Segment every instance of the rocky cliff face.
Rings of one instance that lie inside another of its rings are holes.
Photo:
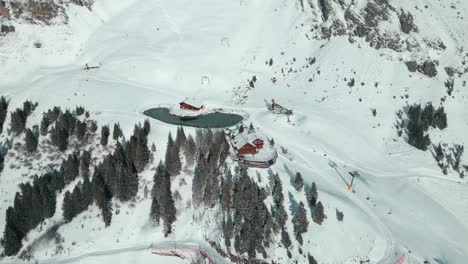
[[[362,40],[368,43],[372,47],[376,49],[388,48],[397,52],[422,53],[430,50],[438,52],[443,52],[446,48],[445,43],[436,37],[432,38],[424,37],[419,34],[419,28],[412,13],[403,6],[394,6],[390,0],[308,0],[308,4],[303,10],[315,15],[314,21],[315,25],[313,32],[315,38],[320,39],[328,39],[337,36],[347,36],[350,42],[354,43]],[[437,72],[435,59],[425,59],[420,61],[412,61],[408,68],[412,71],[418,71],[430,77],[436,76]]]
[[[401,8],[397,8],[391,5],[388,0],[368,0],[364,1],[350,0],[309,0],[309,6],[313,9],[321,11],[317,14],[321,16],[318,20],[320,24],[317,36],[321,38],[328,38],[336,36],[348,35],[351,42],[356,38],[362,38],[372,46],[377,49],[384,48],[389,48],[396,51],[411,51],[420,48],[420,44],[415,36],[412,32],[418,33],[418,27],[415,23],[413,15],[409,12]],[[438,48],[443,49],[443,43],[439,42]]]
[[[94,1],[95,0],[67,0],[63,1],[55,0],[50,1],[38,0],[6,0],[4,3],[4,10],[9,14],[9,18],[20,19],[29,23],[42,23],[46,24],[61,23],[67,23],[68,19],[65,10],[66,5],[73,4],[84,6],[90,9]]]

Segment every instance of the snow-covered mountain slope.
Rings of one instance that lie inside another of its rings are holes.
[[[432,102],[435,106],[444,105],[449,127],[443,130],[429,129],[432,143],[468,144],[467,69],[467,3],[462,1],[443,2],[416,0],[379,0],[237,1],[96,0],[91,9],[73,4],[60,5],[67,19],[32,23],[20,16],[2,20],[2,24],[14,25],[16,31],[0,37],[0,93],[9,97],[11,111],[27,100],[40,102],[27,124],[39,124],[42,112],[56,105],[73,109],[79,104],[90,110],[100,125],[120,123],[127,137],[131,134],[134,124],[143,121],[142,111],[155,105],[177,103],[188,97],[210,106],[237,108],[250,114],[246,123],[252,123],[286,150],[271,169],[281,174],[286,202],[290,191],[298,202],[306,200],[289,185],[289,173],[300,171],[307,183],[316,182],[328,219],[321,225],[311,224],[305,236],[307,250],[321,263],[354,263],[355,259],[369,257],[371,263],[396,263],[400,257],[407,263],[421,263],[425,260],[442,263],[465,263],[468,258],[468,183],[452,170],[444,176],[430,151],[421,151],[407,144],[395,129],[396,113],[408,104]],[[205,237],[219,240],[219,231],[211,222],[198,221],[192,208],[179,205],[174,237],[164,238],[161,229],[146,226],[151,201],[147,199],[136,205],[123,204],[120,215],[114,216],[111,227],[105,228],[101,220],[89,219],[98,212],[95,207],[61,228],[68,250],[59,257],[76,256],[90,252],[163,241],[203,241]],[[18,184],[30,180],[22,174],[42,173],[8,167],[8,159],[0,178],[0,227],[5,225],[5,209],[12,204]],[[169,131],[175,132],[175,127],[151,119],[153,129],[149,136],[159,149],[164,149]],[[304,262],[305,258],[299,252],[295,241],[292,260],[286,257],[284,249],[269,248],[269,259],[282,263]],[[263,99],[272,99],[295,111],[289,123],[284,116],[272,114],[266,110]],[[362,175],[354,181],[354,193],[348,190],[339,173],[350,181],[348,172],[355,170]],[[35,250],[35,256],[42,260],[51,257],[50,243]],[[138,263],[156,261],[146,255],[128,255]],[[259,174],[266,185],[268,171],[250,168],[250,175]],[[427,74],[424,61],[434,62],[438,74]],[[142,180],[151,181],[154,172],[147,170],[141,176]],[[336,221],[335,209],[344,212],[344,222]],[[454,81],[454,91],[448,96],[446,81]],[[405,62],[416,61],[415,72],[410,72]],[[49,223],[62,220],[62,213],[56,213]],[[164,151],[158,151],[155,157],[156,162],[164,158]],[[249,79],[257,77],[254,88],[249,87]],[[85,71],[85,63],[99,69]],[[179,193],[190,193],[189,186],[184,186]],[[287,228],[292,231],[292,222],[288,219]],[[465,155],[461,162],[465,166],[468,162]],[[126,261],[112,257],[113,262]],[[41,234],[36,230],[31,239]]]

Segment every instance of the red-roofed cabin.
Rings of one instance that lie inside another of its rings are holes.
[[[196,107],[185,102],[180,102],[182,103],[179,103],[181,109],[191,110],[194,111],[198,111],[204,108],[203,104],[201,107]]]
[[[253,145],[249,143],[247,143],[241,147],[237,150],[237,154],[240,155],[252,154],[256,154],[257,152],[257,148]]]

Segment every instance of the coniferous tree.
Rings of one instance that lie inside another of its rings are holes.
[[[32,112],[33,111],[35,110],[35,105],[30,101],[25,101],[23,104],[23,111],[25,115],[25,116],[29,116]]]
[[[76,115],[79,116],[83,115],[85,112],[85,110],[83,106],[77,106],[76,109]]]
[[[301,245],[303,244],[302,234],[306,232],[307,232],[308,225],[309,223],[307,219],[307,214],[303,203],[301,202],[300,201],[299,206],[297,211],[293,217],[292,221],[294,226],[294,231],[296,238]]]
[[[94,198],[98,206],[102,211],[103,220],[106,227],[110,225],[112,217],[112,208],[111,203],[112,195],[101,173],[96,169],[94,174],[92,182]]]
[[[76,131],[77,139],[81,141],[82,140],[85,138],[86,133],[87,129],[86,122],[83,122],[77,119],[76,124]]]
[[[325,216],[324,209],[322,203],[319,201],[317,204],[313,213],[312,216],[313,221],[318,224],[321,225],[324,220]]]
[[[194,176],[192,182],[192,201],[194,206],[197,207],[201,205],[203,201],[205,195],[206,183],[206,179],[209,175],[209,171],[206,159],[204,155],[200,153],[198,158],[196,164],[194,171]]]
[[[97,131],[98,127],[96,121],[92,120],[94,121],[91,121],[90,130],[93,134],[94,133]]]
[[[279,177],[278,173],[277,172],[274,176],[273,181],[273,191],[272,189],[273,200],[276,206],[278,207],[283,203],[284,197],[282,191],[282,183]]]
[[[284,248],[288,248],[290,247],[292,243],[290,239],[290,237],[288,233],[285,229],[284,226],[281,230],[281,240],[282,244],[286,247]]]
[[[197,148],[196,147],[195,141],[191,135],[189,135],[185,146],[185,154],[187,166],[191,166],[193,165],[195,161]]]
[[[185,149],[186,140],[187,140],[183,127],[178,127],[176,136],[175,145],[179,153],[180,153],[181,150]]]
[[[149,134],[151,127],[150,128],[150,123],[148,119],[147,118],[144,122],[143,129],[145,135],[147,136]]]
[[[62,207],[63,211],[63,217],[66,222],[69,222],[75,217],[76,213],[75,209],[76,210],[74,202],[71,195],[70,191],[66,191],[65,193]]]
[[[447,128],[447,116],[445,112],[444,113],[444,108],[443,106],[439,108],[438,108],[436,112],[437,118],[437,122],[436,124],[439,129],[442,130],[446,128]]]
[[[113,138],[114,140],[118,140],[119,138],[123,136],[123,133],[120,127],[120,124],[116,123],[115,122],[113,129]]]
[[[311,187],[306,190],[306,196],[308,203],[311,208],[315,206],[317,202],[318,196],[317,187],[314,181],[311,186]]]
[[[294,179],[293,185],[297,191],[298,191],[302,190],[304,183],[301,173],[297,172]]]
[[[161,210],[160,205],[158,199],[159,198],[153,197],[152,200],[150,215],[154,223],[159,224],[161,219]]]
[[[91,161],[91,155],[89,151],[86,150],[82,152],[80,159],[79,171],[80,175],[84,178],[86,178],[90,176],[90,168],[89,168]]]
[[[34,152],[37,150],[38,142],[38,138],[33,132],[31,129],[27,129],[26,132],[25,140],[26,142],[26,148],[28,152]]]
[[[439,143],[437,147],[435,149],[435,157],[438,162],[442,161],[443,157],[444,159],[444,154],[441,144]]]
[[[227,213],[227,217],[225,221],[223,221],[223,233],[225,241],[226,247],[228,247],[228,249],[231,245],[231,241],[234,230],[234,226],[232,218],[230,213]]]
[[[336,210],[336,216],[338,221],[343,221],[344,216],[343,212],[342,212],[337,209]]]
[[[11,131],[15,134],[19,134],[23,132],[25,128],[27,117],[27,116],[23,110],[19,108],[12,112],[11,115]]]
[[[318,264],[318,263],[312,255],[311,256],[309,252],[308,257],[308,263],[311,264]]]
[[[45,113],[41,121],[40,128],[40,132],[42,136],[46,136],[47,135],[50,124],[49,118],[48,118],[46,114]]]
[[[3,128],[4,124],[8,111],[9,102],[7,100],[4,96],[1,96],[0,99],[0,133],[4,132],[3,131]]]
[[[102,146],[107,146],[108,142],[108,138],[110,133],[109,128],[108,126],[103,126],[101,129],[101,139],[100,141]]]
[[[81,199],[82,204],[81,206],[84,212],[84,210],[86,210],[93,201],[93,188],[89,178],[89,176],[84,176],[84,178],[81,191],[82,195],[82,201]]]
[[[16,215],[15,211],[13,207],[9,207],[6,212],[6,223],[4,231],[3,242],[4,252],[6,256],[13,256],[18,253],[22,246],[22,240],[24,235],[18,228],[16,222]]]
[[[146,166],[149,162],[150,158],[150,151],[148,147],[147,139],[147,135],[141,128],[136,138],[137,145],[136,146],[134,163],[137,170],[139,172],[143,171]]]
[[[221,196],[222,194],[222,200],[221,205],[224,212],[229,212],[232,202],[232,192],[233,184],[231,170],[226,165],[222,184],[222,191]]]
[[[175,176],[179,174],[180,174],[181,168],[181,164],[180,155],[171,134],[169,134],[165,158],[166,166],[168,171],[171,176]]]
[[[64,180],[66,184],[74,180],[79,176],[80,160],[78,154],[79,153],[73,153],[68,156],[67,160],[62,161],[61,170],[64,176]]]
[[[164,233],[166,237],[172,233],[172,225],[176,218],[176,210],[174,200],[172,196],[171,187],[171,182],[170,175],[168,171],[162,162],[158,166],[154,177],[153,196],[153,203],[152,207],[155,206],[155,211],[154,211],[156,218],[152,218],[156,221],[158,220],[156,212],[159,204],[160,209],[161,217],[164,223]]]

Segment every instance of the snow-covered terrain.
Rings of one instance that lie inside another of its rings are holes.
[[[280,174],[287,208],[290,192],[298,203],[306,199],[289,184],[295,172],[300,171],[306,183],[316,182],[327,218],[321,226],[312,222],[304,235],[305,249],[321,263],[356,263],[369,257],[370,263],[421,263],[465,263],[468,258],[468,182],[451,169],[445,176],[429,151],[421,151],[407,144],[395,129],[396,113],[408,104],[432,102],[436,106],[443,103],[448,119],[448,128],[441,130],[429,129],[432,143],[468,144],[468,75],[466,71],[468,32],[468,1],[388,0],[394,9],[410,11],[418,28],[403,37],[418,48],[397,50],[372,46],[364,39],[347,33],[328,36],[317,32],[321,26],[330,26],[321,13],[319,6],[326,2],[333,7],[332,17],[347,23],[342,12],[351,1],[209,0],[190,1],[144,0],[96,0],[91,9],[75,5],[65,5],[68,23],[57,21],[49,25],[12,18],[8,23],[15,26],[16,31],[0,37],[0,94],[10,98],[10,112],[28,100],[40,103],[28,121],[28,126],[39,123],[43,113],[54,106],[73,109],[78,105],[83,105],[100,125],[120,123],[125,135],[129,137],[135,124],[144,121],[143,111],[155,105],[180,103],[184,98],[196,98],[206,104],[248,113],[246,124],[251,122],[269,138],[273,137],[280,156],[271,170]],[[91,252],[167,242],[185,241],[206,246],[205,238],[219,242],[221,233],[215,228],[216,211],[207,211],[203,222],[196,217],[201,214],[190,206],[191,185],[172,184],[172,189],[184,195],[177,205],[178,216],[172,237],[164,238],[161,227],[148,225],[151,199],[120,204],[120,214],[114,216],[110,227],[105,228],[95,206],[61,227],[65,251],[53,257],[54,241],[47,241],[34,249],[34,257],[40,260],[73,257]],[[0,227],[5,226],[5,209],[12,205],[19,184],[30,180],[28,176],[44,173],[38,169],[10,168],[8,158],[0,179]],[[189,263],[177,258],[156,256],[149,250],[88,258],[78,263]],[[149,138],[157,147],[154,166],[163,158],[168,133],[175,135],[176,127],[152,119]],[[284,249],[272,248],[267,250],[269,259],[282,263],[305,262],[305,257],[297,251],[298,243],[293,241],[292,259],[287,257]],[[420,72],[410,72],[404,62],[414,60],[420,63],[429,59],[437,62],[437,74],[432,78]],[[294,109],[289,121],[286,116],[273,114],[266,109],[264,101],[273,99]],[[380,33],[399,31],[398,16],[391,12],[390,19],[379,24]],[[48,228],[62,220],[61,206],[62,196],[58,196],[57,213],[44,224]],[[268,183],[266,169],[250,169],[250,176],[259,175],[261,187]],[[150,185],[154,172],[148,168],[140,176],[140,182]],[[349,171],[359,171],[351,193],[343,181],[350,181]],[[38,228],[28,235],[28,243],[41,236]],[[446,48],[441,50],[430,45],[433,40],[441,40]],[[184,172],[176,179],[191,182],[191,172]],[[454,90],[449,97],[445,83],[454,80]],[[353,8],[360,11],[368,1],[358,0]],[[335,216],[335,209],[344,212],[344,221],[338,221]],[[460,72],[451,77],[444,67],[451,67]],[[97,69],[83,70],[84,64],[99,65]],[[0,263],[15,263],[15,258],[3,258]],[[257,79],[254,89],[248,85],[254,75]],[[354,24],[348,23],[345,32],[351,32]],[[461,164],[468,165],[468,157],[462,156]],[[186,133],[195,134],[195,129],[187,128]],[[288,230],[294,229],[289,216]],[[9,114],[4,124],[7,128],[10,118]],[[209,76],[209,83],[201,81]]]

